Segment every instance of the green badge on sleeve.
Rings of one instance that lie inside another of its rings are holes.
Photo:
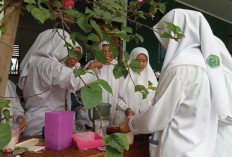
[[[220,66],[220,58],[218,56],[214,55],[210,55],[210,57],[209,55],[206,61],[208,65],[212,68],[216,68]]]

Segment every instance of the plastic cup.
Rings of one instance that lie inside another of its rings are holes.
[[[102,122],[99,118],[97,121],[96,119],[94,123],[95,125],[95,132],[97,133],[102,137],[106,135],[106,130],[109,125],[109,120],[102,120]]]

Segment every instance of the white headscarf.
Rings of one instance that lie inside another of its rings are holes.
[[[148,80],[150,80],[153,84],[153,86],[157,86],[158,83],[154,73],[150,65],[149,60],[149,56],[148,52],[145,48],[141,47],[136,47],[138,48],[134,48],[131,52],[130,57],[130,62],[135,59],[136,59],[138,55],[143,54],[147,56],[147,65],[140,73],[140,75],[132,71],[132,70],[130,71],[133,78],[136,84],[142,85],[146,87],[147,89],[148,87]]]
[[[155,34],[160,42],[167,50],[164,62],[162,69],[162,73],[175,66],[180,65],[197,65],[207,69],[208,74],[211,88],[212,96],[212,103],[219,115],[223,116],[223,117],[228,115],[229,107],[229,102],[222,68],[221,64],[219,67],[211,68],[207,62],[208,57],[214,55],[218,57],[219,61],[221,61],[217,43],[215,42],[213,33],[207,21],[201,13],[195,11],[180,9],[174,9],[167,13],[153,28],[161,28],[162,25],[165,26],[165,22],[169,22],[174,24],[180,27],[185,37],[178,42],[172,39],[166,38],[161,38],[159,34],[156,31]],[[164,32],[171,32],[167,29],[158,29],[157,31],[162,34]]]
[[[100,42],[98,46],[100,50],[102,50],[102,46],[105,45],[109,45],[109,42],[105,41],[102,41],[101,44]]]
[[[134,85],[129,75],[129,73],[127,77],[128,78],[123,79],[120,85],[119,93],[121,97],[122,97],[126,104],[130,106],[137,114],[139,112],[137,111],[145,112],[145,111],[151,104],[151,102],[154,96],[154,92],[150,90],[149,91],[150,93],[146,99],[142,99],[142,94],[139,92],[135,92],[134,89]],[[152,82],[154,87],[156,87],[158,83],[154,73],[150,65],[149,60],[149,55],[146,49],[141,47],[138,47],[133,49],[130,55],[130,59],[129,62],[130,62],[135,59],[140,54],[144,54],[146,55],[148,60],[147,65],[140,73],[141,74],[136,73],[130,69],[130,73],[132,78],[135,83],[135,85],[142,85],[148,88],[148,80]],[[140,105],[135,105],[138,104]]]
[[[59,35],[63,36],[63,31],[62,29],[58,29],[56,30],[60,33],[58,34],[55,30],[51,29],[49,29],[39,34],[36,40],[31,47],[24,58],[20,65],[20,71],[19,86],[22,90],[24,87],[24,85],[26,77],[29,73],[33,66],[43,59],[49,58],[53,60],[60,60],[64,58],[68,55],[68,50],[65,46],[64,48],[65,42]],[[70,35],[65,30],[64,32],[66,41],[73,46],[78,46],[81,48],[81,52],[82,52],[82,48],[77,42],[73,44],[72,40],[70,39]]]

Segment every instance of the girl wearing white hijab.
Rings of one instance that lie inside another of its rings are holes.
[[[27,123],[24,117],[24,111],[20,103],[20,101],[16,92],[16,87],[14,83],[12,81],[8,80],[6,88],[5,97],[15,97],[13,98],[5,98],[8,99],[11,101],[9,105],[10,107],[10,115],[14,116],[11,119],[11,125],[13,125],[16,121],[19,125],[19,133],[23,132],[27,126]]]
[[[110,86],[111,86],[113,95],[111,94],[104,89],[103,88],[102,98],[102,102],[105,103],[109,103],[112,105],[110,111],[111,116],[112,114],[111,120],[114,121],[114,115],[116,111],[116,107],[118,98],[119,80],[120,79],[115,79],[114,75],[113,74],[114,65],[117,64],[117,60],[115,59],[114,58],[110,50],[109,49],[109,42],[105,41],[103,41],[97,46],[105,53],[106,57],[106,64],[102,64],[101,62],[94,60],[96,61],[90,61],[90,62],[86,64],[87,69],[93,69],[95,68],[98,78],[107,81]],[[90,126],[92,125],[90,124],[89,124]]]
[[[27,55],[22,62],[20,66],[21,71],[21,75],[19,81],[19,85],[22,89],[24,97],[26,97],[25,112],[25,117],[29,125],[22,135],[26,136],[30,136],[34,135],[41,134],[42,127],[44,124],[44,118],[45,112],[57,110],[65,110],[65,104],[66,90],[69,89],[78,90],[85,85],[79,78],[75,78],[72,68],[65,66],[59,61],[63,61],[68,55],[68,51],[66,47],[64,47],[65,42],[59,35],[63,35],[63,30],[58,29],[59,34],[51,29],[49,29],[39,34],[35,42],[29,50]],[[96,77],[88,73],[81,76],[87,85],[88,84],[94,81]],[[68,43],[72,43],[68,33],[64,32],[66,37],[64,38]],[[76,42],[74,46],[79,46]],[[34,97],[27,97],[32,95]]]
[[[155,29],[159,32],[154,32],[160,42],[167,51],[161,73],[160,81],[157,87],[161,90],[155,96],[153,106],[148,109],[144,114],[132,117],[129,121],[129,129],[127,120],[121,126],[121,130],[125,132],[130,131],[136,134],[155,133],[158,132],[161,133],[159,141],[154,141],[157,139],[155,134],[150,138],[150,156],[153,157],[199,157],[210,157],[214,156],[214,150],[216,142],[218,120],[218,116],[227,117],[229,109],[229,101],[219,53],[217,44],[214,39],[214,36],[208,23],[202,14],[195,11],[180,9],[174,9],[167,13],[154,28],[160,28],[165,25],[165,22],[170,22],[180,27],[185,37],[178,42],[172,39],[161,38],[159,33],[170,32],[168,29]]]
[[[231,117],[226,117],[225,119],[219,118],[218,130],[216,147],[215,152],[215,157],[231,157],[232,155],[232,148],[231,150],[232,142],[232,119]],[[228,95],[232,96],[232,59],[230,54],[224,44],[220,39],[215,36],[216,42],[218,43],[222,62],[222,65],[224,73],[226,85],[228,93]],[[230,103],[230,116],[232,115],[232,97],[229,97]]]
[[[150,106],[152,102],[153,98],[155,94],[155,91],[149,90],[149,93],[146,99],[143,99],[143,95],[139,92],[135,92],[135,88],[134,90],[135,85],[142,85],[148,88],[148,81],[149,81],[156,87],[158,83],[154,73],[149,63],[149,56],[148,51],[144,48],[140,47],[136,47],[138,48],[134,48],[131,52],[130,57],[129,63],[130,62],[135,59],[137,59],[141,64],[140,70],[140,74],[137,73],[131,70],[130,69],[131,78],[128,73],[128,75],[126,79],[122,78],[121,81],[119,89],[119,93],[118,108],[120,110],[127,111],[128,115],[139,114],[144,113]],[[140,58],[141,55],[144,58]]]

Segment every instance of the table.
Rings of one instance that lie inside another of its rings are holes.
[[[43,150],[36,152],[27,152],[20,155],[20,157],[104,157],[104,152],[102,152],[97,149],[89,149],[85,151],[83,150],[78,150],[76,146],[73,143],[70,147],[59,151],[51,150]],[[133,144],[131,145],[130,146],[129,151],[124,151],[124,157],[141,157],[141,156],[145,157],[149,157],[149,147],[148,136],[144,136],[138,135],[140,136],[135,136],[135,140]],[[41,138],[41,136],[39,134],[38,136],[34,136],[21,139],[20,142],[33,138]],[[3,157],[13,157],[13,153],[3,153]]]

